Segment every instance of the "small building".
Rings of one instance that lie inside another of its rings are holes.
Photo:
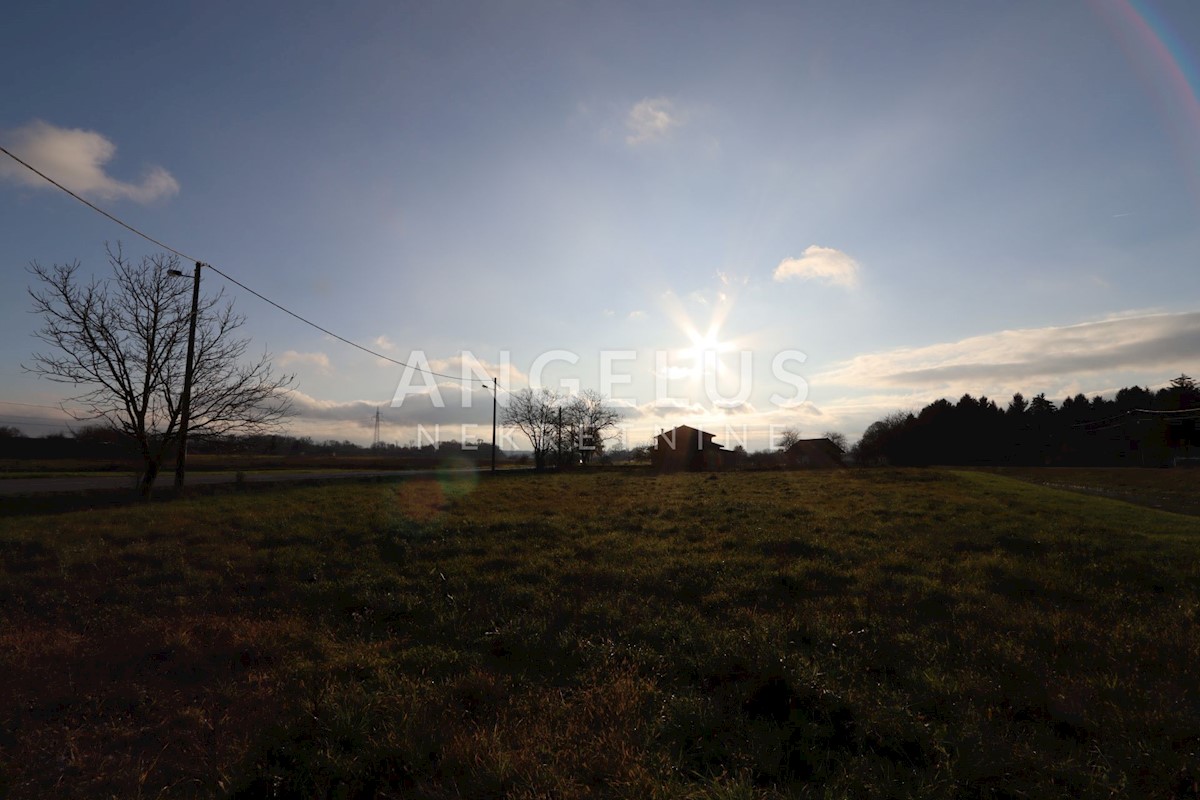
[[[686,425],[681,425],[671,430],[660,433],[655,439],[655,445],[651,453],[651,462],[655,469],[662,471],[716,471],[728,468],[733,465],[735,453],[714,442],[715,435]]]
[[[785,451],[784,455],[787,466],[797,468],[820,469],[838,468],[846,466],[843,460],[844,451],[835,443],[827,438],[821,438],[797,441]]]

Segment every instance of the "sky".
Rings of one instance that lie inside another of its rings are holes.
[[[296,374],[292,433],[370,443],[378,408],[383,441],[490,438],[491,399],[482,382],[497,375],[502,399],[528,386],[602,391],[622,411],[622,444],[645,444],[658,430],[686,422],[718,434],[718,442],[761,450],[787,425],[812,438],[836,430],[854,439],[876,418],[942,397],[1101,394],[1200,372],[1200,6],[1190,1],[711,3],[429,2],[97,4],[47,1],[10,8],[0,35],[0,144],[108,212],[329,330],[395,360],[476,381],[431,378],[343,344],[205,270],[203,289],[234,299],[253,353],[270,352],[278,369]],[[119,243],[135,259],[161,251],[0,155],[0,422],[36,435],[59,429],[71,390],[22,369],[40,349],[27,265],[81,262],[84,274],[106,275],[105,243]]]

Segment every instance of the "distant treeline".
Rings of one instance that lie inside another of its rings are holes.
[[[968,394],[953,402],[943,398],[924,407],[917,413],[896,412],[870,425],[852,452],[859,464],[927,465],[931,464],[978,465],[1149,466],[1170,465],[1180,458],[1200,456],[1200,440],[1196,423],[1200,416],[1200,390],[1193,379],[1183,374],[1156,392],[1137,386],[1122,389],[1111,399],[1078,394],[1057,404],[1040,393],[1030,400],[1017,392],[1004,409],[986,397],[975,398]]]
[[[461,442],[453,439],[420,445],[403,445],[392,443],[364,446],[351,441],[330,439],[318,441],[308,436],[274,435],[228,437],[197,442],[189,445],[189,452],[217,454],[279,455],[384,455],[437,458],[443,456],[468,454],[472,457],[490,458],[492,444],[483,441]],[[497,447],[497,457],[504,457],[503,451]]]
[[[347,440],[328,440],[318,441],[306,436],[276,435],[260,435],[191,439],[188,447],[190,455],[335,456],[365,455],[437,460],[453,455],[473,459],[490,459],[492,446],[489,442],[461,443],[455,440],[408,446],[381,443],[377,446],[363,446]],[[114,430],[100,426],[84,426],[70,435],[58,434],[37,438],[24,438],[16,428],[0,428],[0,458],[27,459],[31,458],[122,459],[135,459],[138,451],[132,439]],[[497,447],[497,458],[504,458],[505,454]]]

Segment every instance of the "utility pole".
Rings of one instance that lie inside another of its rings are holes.
[[[191,391],[193,379],[195,338],[197,325],[199,294],[201,275],[201,262],[197,261],[194,268],[193,279],[193,288],[184,382],[181,399],[181,408],[175,483],[176,489],[183,488],[186,468],[187,441],[190,419]],[[182,277],[183,273],[172,269],[169,274]]]
[[[380,438],[380,411],[377,407],[376,411],[374,425],[374,431],[372,449],[378,449],[381,443]]]
[[[496,452],[497,413],[498,395],[498,377],[493,376],[493,409],[492,432],[491,469],[492,474],[496,472],[496,461],[497,457]]]

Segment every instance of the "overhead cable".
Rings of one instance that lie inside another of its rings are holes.
[[[180,251],[149,235],[89,201],[20,158],[0,145],[0,152],[86,206],[136,235],[181,258],[209,268],[227,280],[277,309],[335,339],[371,355],[394,364],[426,374],[467,383],[490,383],[479,379],[462,377],[433,371],[392,358],[339,335],[272,300],[237,280],[213,265]]]

